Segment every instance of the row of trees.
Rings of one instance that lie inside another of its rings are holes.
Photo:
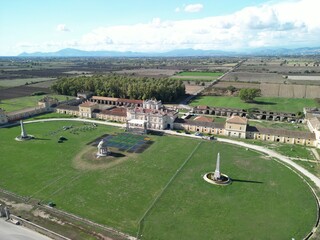
[[[147,99],[154,98],[159,99],[165,102],[170,102],[175,100],[185,94],[185,87],[182,81],[173,79],[163,78],[137,77],[128,76],[126,75],[111,74],[109,75],[98,75],[89,77],[85,76],[77,77],[64,77],[59,79],[56,83],[52,85],[52,90],[60,94],[76,96],[78,92],[90,91],[99,96],[104,96],[135,99]]]

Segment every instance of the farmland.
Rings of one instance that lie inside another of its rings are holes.
[[[245,61],[237,68],[233,71],[229,73],[222,78],[222,82],[229,82],[229,85],[239,85],[242,89],[241,83],[249,85],[257,84],[255,88],[260,88],[263,96],[268,97],[305,98],[320,98],[320,67],[317,59],[308,58],[310,59],[288,58],[269,58],[252,58]],[[215,86],[219,88],[219,83]]]
[[[242,109],[257,108],[262,110],[280,112],[290,112],[295,113],[303,110],[303,107],[316,107],[320,105],[313,99],[303,99],[283,98],[261,97],[257,97],[255,103],[248,103],[244,102],[238,97],[211,96],[199,96],[193,100],[190,104],[193,106],[198,106],[203,105],[215,107],[226,107]]]
[[[261,95],[265,97],[273,97],[296,98],[320,98],[320,86],[310,85],[289,84],[269,83],[237,82],[219,81],[213,85],[210,89],[207,89],[206,94],[212,93],[216,89],[227,89],[230,85],[238,89],[247,88],[255,88],[261,90]]]
[[[176,79],[178,79],[188,81],[196,81],[194,80],[203,81],[210,81],[214,80],[223,75],[223,73],[221,72],[209,72],[191,71],[183,71],[171,77],[171,78]]]
[[[289,238],[302,239],[312,228],[316,219],[316,207],[315,200],[306,184],[296,175],[280,164],[257,153],[226,144],[166,136],[147,136],[154,142],[144,153],[128,155],[125,161],[111,167],[103,161],[95,162],[75,157],[86,148],[95,148],[86,144],[99,137],[102,133],[115,134],[121,130],[104,126],[98,126],[89,130],[81,123],[72,123],[74,130],[78,129],[76,134],[69,131],[61,131],[62,127],[71,123],[67,122],[47,122],[49,123],[26,124],[26,130],[39,139],[26,142],[17,142],[13,139],[21,130],[17,127],[0,129],[0,143],[3,147],[1,164],[6,170],[1,175],[1,187],[23,196],[30,196],[43,202],[54,201],[58,208],[87,218],[99,223],[108,225],[135,236],[139,227],[139,220],[164,187],[186,160],[186,164],[169,185],[144,218],[140,229],[141,239],[195,239],[199,238],[248,239],[257,236],[261,239],[284,239]],[[213,170],[215,158],[219,151],[222,158],[222,170],[234,179],[233,184],[225,188],[212,186],[203,181],[202,174]],[[57,140],[61,134],[69,140],[59,144]],[[82,168],[88,164],[98,166],[98,168]],[[258,227],[251,228],[254,221]],[[213,219],[222,219],[213,224]],[[14,151],[19,145],[19,151]]]
[[[40,99],[44,97],[45,96],[28,96],[26,97],[16,98],[1,100],[0,104],[0,108],[4,109],[6,112],[10,112],[14,111],[19,110],[30,107],[35,107]],[[53,94],[49,94],[51,95],[46,95],[52,97],[57,98],[61,101],[63,101],[70,97],[70,99],[73,97],[67,96]]]
[[[4,80],[0,80],[0,86],[3,87],[12,87],[24,85],[31,83],[30,84],[39,82],[43,82],[55,79],[53,78],[21,78],[23,79],[18,79]]]

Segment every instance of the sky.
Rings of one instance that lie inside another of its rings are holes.
[[[66,48],[73,48],[91,51],[103,50],[114,51],[159,52],[188,48],[210,50],[240,51],[255,48],[269,48],[284,47],[288,48],[307,47],[320,47],[320,0],[177,0],[164,0],[160,1],[140,0],[9,0],[1,0],[0,11],[0,56],[14,56],[24,52],[51,52]]]

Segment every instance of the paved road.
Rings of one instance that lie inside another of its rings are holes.
[[[11,223],[7,222],[3,219],[0,219],[0,240],[51,240],[51,238],[49,238],[37,232],[28,229],[22,226],[17,226]]]

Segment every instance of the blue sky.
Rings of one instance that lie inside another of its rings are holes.
[[[165,51],[184,48],[236,50],[247,49],[257,47],[286,47],[316,46],[320,40],[320,18],[317,12],[320,6],[319,0],[275,0],[271,1],[255,0],[201,0],[197,1],[183,0],[170,1],[122,0],[113,1],[99,0],[2,0],[0,10],[0,56],[16,55],[22,52],[47,51],[55,51],[69,47],[86,50],[147,51]]]

